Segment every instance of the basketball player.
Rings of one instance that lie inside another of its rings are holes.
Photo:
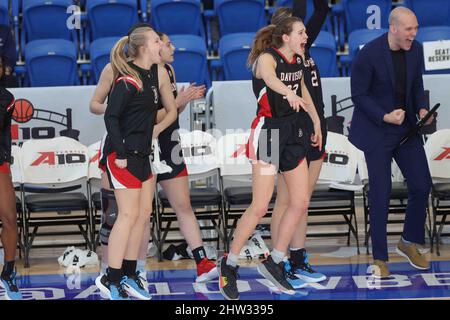
[[[234,300],[240,298],[237,286],[237,260],[242,247],[250,236],[259,221],[267,212],[268,206],[273,193],[277,171],[281,172],[285,180],[289,196],[289,204],[279,224],[279,235],[274,243],[274,248],[266,260],[257,266],[258,272],[284,293],[294,294],[294,287],[288,282],[284,264],[288,245],[299,224],[301,217],[307,210],[309,201],[308,178],[308,168],[305,159],[308,146],[310,142],[306,134],[308,112],[314,122],[315,134],[310,138],[321,147],[321,137],[320,120],[303,81],[303,64],[300,57],[307,40],[305,27],[299,18],[291,17],[283,20],[278,25],[270,25],[257,32],[249,58],[253,73],[253,90],[258,102],[257,116],[252,124],[252,130],[248,144],[247,153],[252,162],[252,203],[239,220],[229,254],[221,258],[218,263],[220,291],[226,299]],[[305,101],[298,96],[303,94]]]
[[[304,65],[304,80],[320,119],[322,132],[322,147],[320,150],[317,145],[312,145],[308,150],[307,154],[309,177],[309,185],[310,198],[313,192],[321,170],[323,160],[326,154],[325,149],[327,130],[325,118],[320,75],[317,66],[309,53],[309,49],[317,37],[327,16],[329,8],[327,0],[314,0],[314,6],[315,10],[307,24],[306,28],[308,35],[308,39],[304,49],[302,57]],[[292,270],[297,277],[307,282],[319,282],[325,280],[326,276],[316,271],[311,267],[305,247],[307,228],[307,224],[308,210],[301,217],[299,228],[294,234],[293,238],[290,244],[290,261],[286,262],[285,266],[288,271]],[[277,195],[271,221],[271,232],[272,240],[276,241],[279,231],[278,227],[283,215],[289,204],[289,196],[286,184],[283,175],[278,174]],[[306,0],[294,0],[294,11],[290,8],[280,8],[274,14],[271,21],[272,24],[277,24],[285,18],[293,15],[303,19],[306,15]]]
[[[130,299],[128,294],[140,299],[150,300],[150,294],[143,288],[136,274],[137,258],[146,223],[150,217],[156,178],[152,174],[149,156],[150,154],[152,137],[156,137],[176,119],[176,106],[171,90],[171,85],[166,72],[157,65],[162,62],[160,53],[162,44],[158,35],[149,26],[134,29],[129,35],[120,39],[111,51],[111,64],[115,80],[104,116],[107,134],[102,151],[101,163],[105,166],[111,187],[114,191],[119,213],[109,238],[108,269],[106,275],[97,277],[96,284],[100,290],[114,300]],[[159,99],[162,99],[168,114],[159,124],[155,125]],[[125,45],[134,59],[130,62],[125,52]]]
[[[11,162],[11,119],[14,108],[14,97],[5,87],[0,87],[0,219],[2,223],[1,241],[4,249],[4,263],[3,270],[0,277],[0,285],[5,291],[5,297],[9,300],[22,300],[22,295],[18,288],[16,281],[15,261],[18,236],[15,194],[11,178],[10,166]]]
[[[217,270],[215,264],[207,259],[205,250],[202,241],[199,227],[190,203],[188,181],[185,163],[174,162],[171,156],[172,150],[181,150],[178,138],[178,118],[171,126],[161,133],[158,139],[160,144],[161,158],[168,165],[172,167],[172,172],[168,174],[158,175],[158,181],[163,188],[169,199],[171,205],[177,215],[181,231],[192,251],[197,265],[197,275],[196,282],[203,282],[211,280],[217,277]],[[163,61],[162,66],[168,72],[179,113],[181,113],[189,102],[204,96],[205,86],[190,85],[187,89],[181,88],[178,94],[176,89],[175,74],[169,63],[173,62],[174,47],[166,35],[160,34],[163,44],[161,54]],[[109,63],[103,70],[91,103],[91,111],[97,114],[103,113],[105,109],[104,102],[111,86],[112,70]],[[102,253],[107,252],[108,229],[112,228],[115,219],[106,218],[110,223],[103,223],[101,233]],[[141,272],[145,267],[146,252],[150,234],[150,222],[142,241],[138,264],[143,260]],[[110,205],[104,207],[113,208],[115,200],[113,195],[107,194],[108,190],[102,190]],[[166,112],[161,104],[157,119],[158,123],[164,116]],[[103,216],[110,216],[108,209]]]

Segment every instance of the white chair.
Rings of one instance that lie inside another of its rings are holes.
[[[59,235],[64,236],[78,234],[83,236],[84,241],[76,243],[70,241],[70,245],[84,245],[90,248],[89,225],[89,202],[83,189],[87,187],[89,155],[87,148],[76,140],[65,137],[52,138],[54,139],[30,140],[23,144],[20,159],[20,163],[22,179],[21,186],[23,201],[22,205],[24,217],[24,247],[25,267],[29,267],[29,252],[32,247],[59,247],[68,245],[68,242],[52,244],[33,245],[34,237],[39,236]],[[79,227],[79,232],[70,231],[52,232],[44,232],[38,233],[39,227],[50,226],[66,226],[73,225]],[[84,211],[84,215],[80,214],[72,214],[72,211]],[[71,192],[76,190],[79,192]]]
[[[449,222],[445,220],[450,213],[450,129],[444,129],[436,132],[429,136],[425,146],[424,146],[433,183],[431,195],[432,205],[433,224],[432,231],[433,236],[436,240],[436,244],[437,254],[440,255],[440,247],[441,236],[446,236],[450,233],[443,234],[443,230],[444,226],[449,224]],[[438,217],[442,217],[438,223]]]
[[[191,184],[195,183],[198,184],[190,189],[190,199],[192,207],[195,211],[196,216],[199,221],[207,221],[205,226],[200,225],[202,232],[208,230],[217,232],[217,235],[212,235],[207,237],[203,237],[203,241],[218,241],[224,238],[220,229],[222,206],[222,200],[218,185],[219,175],[218,162],[215,155],[217,142],[211,134],[200,131],[185,132],[180,129],[181,144],[189,178]],[[170,204],[164,190],[158,190],[158,205],[156,209],[157,228],[158,240],[157,238],[159,258],[162,260],[162,249],[169,232],[178,230],[178,228],[172,227],[172,222],[176,221],[176,214],[171,212],[166,212],[166,208],[170,208]]]

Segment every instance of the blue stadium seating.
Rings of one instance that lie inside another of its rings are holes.
[[[91,40],[95,40],[99,38],[108,37],[117,37],[126,35],[130,27],[138,22],[138,12],[136,0],[116,0],[112,1],[108,0],[86,0],[86,7],[88,16],[90,36]]]
[[[336,56],[336,45],[335,40],[332,34],[325,31],[321,31],[309,51],[317,66],[319,70],[322,77],[335,77],[339,76],[337,63]]]
[[[251,72],[247,66],[247,61],[249,53],[250,52],[255,33],[235,33],[233,34],[229,34],[222,37],[219,42],[219,51],[224,73],[224,80],[251,80]]]
[[[204,84],[210,87],[210,78],[208,68],[206,53],[206,47],[204,38],[194,35],[171,35],[170,37],[172,42],[176,48],[173,66],[175,70],[177,82],[195,82],[198,84]]]
[[[0,24],[7,25],[9,24],[8,1],[9,0],[0,0]]]
[[[75,29],[70,30],[67,26],[67,21],[69,17],[67,10],[68,7],[73,4],[73,0],[54,0],[50,1],[46,0],[28,0],[23,2],[23,26],[24,26],[22,38],[25,42],[22,43],[40,39],[48,39],[52,38],[56,39],[64,39],[76,41],[76,36]]]
[[[221,36],[231,33],[244,32],[255,32],[262,27],[266,25],[265,14],[265,0],[215,0],[214,5],[218,17]]]
[[[204,35],[204,30],[201,12],[201,4],[200,0],[151,0],[151,23],[157,31],[160,31],[170,35],[173,34],[185,34]]]
[[[416,40],[422,44],[427,41],[450,40],[450,26],[441,26],[439,27],[435,26],[433,27],[427,27],[419,28],[418,35],[417,33]],[[446,69],[442,70],[424,71],[425,74],[437,74],[450,73],[450,69]]]
[[[115,44],[120,38],[118,37],[109,37],[105,38],[101,38],[93,41],[90,46],[90,55],[92,75],[93,79],[92,79],[95,84],[98,82],[101,72],[106,64],[110,62],[110,53],[112,48]]]
[[[357,54],[360,49],[360,47],[364,45],[385,33],[389,29],[362,29],[354,31],[349,35],[348,39],[349,55],[352,60]]]
[[[60,39],[48,39],[46,40],[37,40],[29,42],[25,47],[24,51],[29,83],[32,87],[47,86],[67,86],[79,84],[77,68],[77,53],[75,44],[71,41]]]
[[[415,12],[418,19],[419,25],[421,27],[450,25],[450,1],[446,0],[405,0],[405,5]]]
[[[374,15],[379,17],[379,21],[376,21],[381,25],[378,27],[384,28],[388,28],[388,18],[391,10],[392,4],[392,0],[342,0],[342,4],[344,9],[347,32],[347,35],[356,30],[361,29],[367,29],[368,27],[368,18]],[[367,13],[369,7],[375,8],[373,7],[377,5],[380,10],[376,9],[376,15],[371,11]]]

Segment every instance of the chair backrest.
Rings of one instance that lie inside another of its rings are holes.
[[[50,1],[46,0],[26,0],[23,4],[23,24],[25,33],[25,37],[27,42],[40,39],[65,39],[67,40],[74,39],[74,29],[70,30],[67,26],[68,17],[72,14],[67,12],[69,6],[73,5],[73,0],[54,0]]]
[[[348,34],[356,30],[361,29],[388,28],[388,19],[392,5],[392,0],[342,0],[342,4],[344,9],[346,25]]]
[[[201,35],[203,26],[201,11],[201,0],[151,0],[151,21],[156,30],[163,32],[169,35],[176,34],[188,34]]]
[[[247,66],[247,61],[252,45],[255,33],[236,33],[232,34],[229,34],[222,37],[219,42],[219,46],[220,58],[223,66],[224,76],[224,80],[250,80],[252,77],[251,71]]]
[[[360,179],[364,184],[368,183],[369,177],[368,172],[367,165],[364,153],[360,150],[355,148],[356,149],[358,174]],[[392,160],[391,165],[391,182],[404,182],[405,180],[398,165],[397,164],[394,160]]]
[[[256,32],[262,27],[266,25],[265,16],[265,0],[214,0],[214,7],[218,16],[220,32],[222,36],[230,33],[243,32]]]
[[[203,84],[210,85],[210,81],[207,61],[205,40],[202,37],[193,35],[172,35],[170,38],[176,49],[174,56],[173,66],[176,73],[177,82],[189,82],[187,83],[195,82],[198,84]]]
[[[13,162],[10,167],[13,185],[16,186],[20,185],[22,183],[21,164],[21,148],[15,145],[14,144],[11,148],[11,155],[13,159]]]
[[[366,44],[379,37],[383,34],[389,30],[386,29],[364,29],[354,31],[349,35],[348,39],[349,55],[352,61],[355,58],[360,49]]]
[[[415,12],[419,23],[419,27],[438,26],[450,25],[450,2],[447,0],[405,0],[405,5]]]
[[[88,15],[89,25],[92,40],[104,37],[121,37],[127,34],[128,30],[135,24],[138,22],[138,15],[137,0],[87,0],[86,6]]]
[[[252,175],[252,168],[249,160],[246,154],[247,145],[250,133],[248,132],[243,132],[241,133],[232,133],[222,136],[217,142],[217,158],[219,162],[220,172],[221,176],[231,176]]]
[[[329,131],[327,139],[326,150],[327,156],[323,163],[319,178],[322,181],[343,182],[352,183],[355,178],[358,160],[357,150],[348,140],[346,136]]]
[[[21,164],[23,183],[27,184],[58,185],[68,184],[72,182],[87,178],[88,174],[89,158],[89,151],[83,144],[71,138],[65,137],[59,137],[51,139],[44,139],[28,140],[22,145],[21,160]]]
[[[111,50],[115,44],[120,38],[116,37],[107,37],[105,38],[101,38],[93,41],[90,45],[90,56],[93,75],[95,83],[97,83],[100,77],[101,73],[103,69],[110,61],[110,54]]]
[[[0,24],[7,25],[11,24],[9,22],[9,11],[8,6],[9,8],[8,0],[0,0]]]
[[[216,139],[210,134],[204,131],[196,130],[189,132],[184,130],[180,130],[181,145],[183,153],[183,157],[186,164],[189,176],[194,175],[202,176],[220,167],[216,157],[217,143]]]
[[[36,40],[28,43],[25,48],[25,58],[29,80],[31,86],[66,86],[75,85],[79,83],[77,68],[77,54],[75,44],[71,41],[59,39],[48,39],[46,40]]]
[[[101,153],[100,147],[101,145],[101,141],[97,141],[99,142],[94,143],[89,146],[88,145],[89,162],[88,175],[88,179],[101,179],[102,173],[101,169],[99,168],[99,164]]]
[[[429,136],[424,147],[427,156],[430,172],[433,179],[450,179],[450,129],[442,129],[444,130],[439,130]]]
[[[331,33],[325,31],[321,31],[309,51],[312,57],[317,65],[319,70],[322,77],[338,77],[338,69],[336,57],[336,43],[334,38]]]

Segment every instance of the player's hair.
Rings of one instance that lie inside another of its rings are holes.
[[[271,24],[259,30],[256,35],[254,39],[252,49],[249,55],[248,60],[248,65],[250,68],[262,52],[269,48],[273,46],[279,48],[283,45],[283,41],[282,37],[284,34],[288,35],[292,33],[293,27],[294,22],[302,22],[301,18],[293,17],[288,17],[280,21],[277,25]]]
[[[273,14],[271,20],[271,24],[277,25],[278,24],[283,20],[289,17],[293,16],[293,12],[292,8],[286,7],[279,7]]]

